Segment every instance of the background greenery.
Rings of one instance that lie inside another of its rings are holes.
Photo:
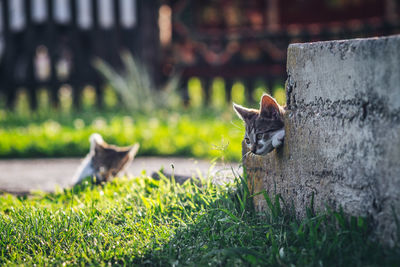
[[[138,115],[134,117],[121,113],[103,113],[93,112],[87,113],[80,113],[78,118],[74,115],[63,116],[58,114],[54,116],[22,119],[8,114],[0,120],[3,126],[0,130],[0,157],[6,158],[11,157],[44,157],[81,156],[89,152],[89,136],[95,132],[100,133],[107,142],[120,145],[129,145],[139,141],[140,146],[139,155],[165,156],[169,155],[180,156],[190,156],[206,158],[223,157],[228,160],[239,160],[241,153],[241,141],[243,134],[243,127],[241,122],[233,118],[232,114],[226,114],[220,113],[214,116],[220,116],[219,120],[213,117],[212,112],[206,114],[191,114],[182,112],[156,113],[150,116]]]
[[[204,100],[204,91],[198,78],[191,78],[188,85],[189,105],[184,105],[178,90],[178,76],[173,76],[163,88],[155,89],[145,71],[128,55],[124,55],[125,72],[121,73],[115,71],[102,61],[97,61],[96,65],[108,82],[109,86],[105,87],[102,110],[95,106],[97,96],[94,89],[89,86],[84,89],[81,96],[81,110],[75,110],[72,105],[72,89],[65,84],[58,93],[60,104],[57,108],[50,106],[48,92],[43,89],[38,94],[39,109],[35,111],[30,110],[25,89],[19,91],[15,109],[6,111],[2,106],[0,96],[0,158],[53,157],[81,157],[89,151],[89,135],[96,132],[102,134],[106,142],[119,145],[129,145],[136,142],[140,143],[139,155],[164,156],[190,156],[211,159],[217,157],[232,161],[239,161],[241,157],[241,142],[244,132],[243,124],[233,112],[231,104],[225,101],[225,91],[224,79],[215,78],[211,86],[211,98],[208,104]],[[232,87],[232,101],[246,105],[244,85],[238,80]],[[259,97],[268,89],[261,82],[257,82],[253,96],[254,102],[251,106],[258,108]],[[283,87],[277,84],[272,89],[276,98],[283,104],[285,100]]]

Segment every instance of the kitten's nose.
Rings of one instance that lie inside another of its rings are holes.
[[[256,144],[255,146],[254,144],[251,148],[251,152],[254,153],[256,152],[257,148]]]

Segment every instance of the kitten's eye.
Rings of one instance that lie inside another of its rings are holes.
[[[257,141],[258,140],[262,139],[263,135],[261,134],[257,134],[256,137]]]
[[[246,144],[250,144],[250,142],[249,138],[245,138],[245,140]]]

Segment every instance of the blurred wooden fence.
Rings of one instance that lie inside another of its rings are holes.
[[[212,81],[219,76],[225,81],[226,100],[231,101],[231,87],[237,81],[244,83],[246,99],[251,102],[256,83],[262,82],[270,91],[277,82],[282,85],[286,77],[286,50],[289,43],[386,35],[400,32],[398,8],[383,6],[379,0],[372,0],[367,2],[357,1],[363,8],[354,5],[352,10],[346,9],[344,20],[332,21],[326,14],[338,18],[332,10],[326,9],[324,15],[315,18],[315,22],[310,23],[314,12],[310,6],[323,5],[317,0],[296,1],[292,0],[258,0],[244,1],[226,0],[222,1],[208,0],[197,1],[193,0],[0,0],[0,93],[5,96],[8,107],[12,107],[15,101],[17,89],[22,88],[27,90],[32,109],[37,107],[37,90],[44,87],[50,92],[52,105],[58,106],[58,91],[63,84],[71,85],[74,107],[81,106],[81,91],[84,86],[90,85],[95,88],[97,103],[101,106],[103,98],[103,81],[93,66],[94,58],[102,58],[117,69],[121,67],[120,51],[127,50],[144,63],[157,84],[178,72],[182,74],[182,98],[188,100],[188,82],[193,76],[200,79],[207,104],[210,98]],[[384,2],[395,6],[395,0],[389,0]],[[349,20],[355,14],[360,17]],[[282,16],[280,21],[276,15]]]
[[[45,87],[50,91],[51,99],[54,105],[58,105],[58,91],[61,85],[68,84],[73,88],[73,103],[78,108],[80,104],[80,94],[83,87],[90,84],[95,88],[99,105],[101,105],[102,93],[102,83],[98,73],[93,67],[93,59],[102,58],[115,67],[120,66],[120,50],[127,50],[137,55],[149,55],[144,60],[151,61],[159,55],[153,51],[157,51],[158,47],[152,39],[154,35],[158,37],[156,29],[157,0],[144,1],[128,0],[1,0],[1,32],[0,91],[6,98],[7,107],[12,107],[15,100],[17,89],[22,87],[28,91],[31,107],[37,108],[37,89]],[[154,53],[145,52],[149,50]]]

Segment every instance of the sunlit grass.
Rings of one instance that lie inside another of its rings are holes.
[[[243,84],[244,83],[237,82],[233,84],[232,91],[232,101],[238,104],[244,104],[245,102],[245,88]]]
[[[265,212],[256,213],[252,207],[252,199],[245,180],[239,180],[235,186],[216,186],[205,180],[201,183],[187,182],[181,185],[167,179],[156,180],[146,177],[138,177],[130,180],[118,179],[105,185],[96,186],[86,183],[80,186],[51,194],[38,192],[29,197],[17,197],[9,195],[0,195],[0,265],[97,265],[101,266],[118,264],[125,265],[180,266],[250,266],[396,266],[400,264],[399,251],[383,247],[370,240],[368,221],[362,218],[348,218],[343,213],[329,211],[314,215],[310,210],[306,219],[298,220],[289,210],[285,210],[279,196],[273,197],[263,194],[269,206]]]
[[[178,185],[166,179],[159,181],[144,177],[131,180],[120,179],[104,186],[95,187],[89,184],[52,194],[44,194],[38,193],[28,198],[18,198],[7,195],[0,197],[0,263],[6,264],[38,264],[42,265],[81,264],[133,263],[140,262],[154,251],[156,252],[172,238],[176,229],[189,223],[206,212],[208,206],[221,196],[225,190],[218,187],[209,185],[204,187],[200,187],[189,183]]]
[[[188,93],[191,107],[198,108],[202,107],[202,106],[204,103],[204,90],[203,90],[201,82],[199,78],[193,77],[195,78],[191,78],[188,82]]]
[[[211,96],[212,106],[215,108],[219,109],[226,108],[226,90],[230,90],[232,88],[227,88],[226,89],[224,80],[221,78],[217,78],[213,80],[212,87]]]
[[[281,85],[276,85],[273,90],[273,94],[272,94],[275,99],[276,99],[279,104],[283,106],[286,105],[286,93],[284,87],[280,86]]]
[[[23,117],[9,113],[0,118],[0,122],[3,126],[0,130],[0,157],[4,158],[15,157],[49,157],[84,156],[90,148],[88,138],[92,133],[97,132],[101,134],[107,142],[122,146],[139,142],[141,146],[138,155],[179,156],[191,156],[211,159],[217,157],[222,157],[227,160],[239,160],[241,153],[241,141],[244,130],[241,123],[231,111],[217,114],[213,113],[193,114],[188,112],[179,112],[155,113],[151,116],[142,115],[130,116],[125,113],[108,113],[91,111],[74,114],[61,114],[55,113],[54,116],[42,115]]]

